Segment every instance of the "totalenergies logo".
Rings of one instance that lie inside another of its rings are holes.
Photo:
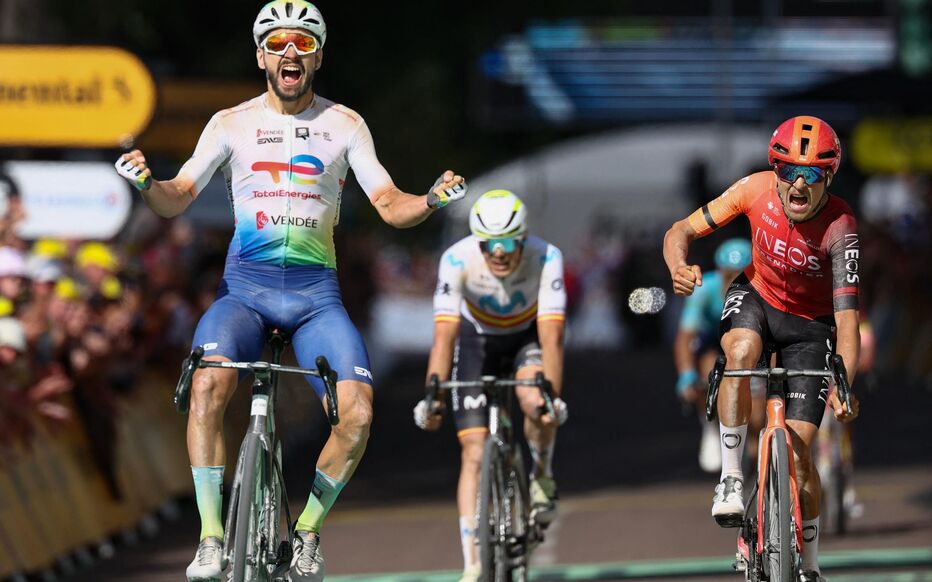
[[[325,168],[323,162],[314,156],[306,154],[301,154],[293,157],[290,162],[285,163],[279,162],[261,161],[253,163],[251,169],[254,171],[264,171],[269,172],[274,183],[279,183],[282,171],[287,173],[291,182],[296,184],[305,185],[311,185],[319,183],[316,179],[312,179],[299,177],[299,175],[308,176],[316,176],[323,173]]]

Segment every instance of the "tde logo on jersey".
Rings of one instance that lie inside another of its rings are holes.
[[[303,176],[316,176],[322,174],[325,169],[324,163],[317,157],[306,154],[295,155],[289,162],[258,161],[252,164],[251,169],[257,172],[262,171],[269,172],[272,180],[276,184],[281,181],[281,173],[285,172],[292,183],[303,185],[310,185],[317,184],[319,180],[299,177]]]

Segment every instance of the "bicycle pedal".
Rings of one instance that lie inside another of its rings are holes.
[[[713,516],[718,525],[723,528],[741,528],[744,524],[744,516],[741,514],[722,514],[724,515]]]

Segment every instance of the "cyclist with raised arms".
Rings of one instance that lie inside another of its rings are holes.
[[[261,8],[253,26],[257,64],[268,80],[266,93],[214,115],[203,132],[194,153],[173,180],[154,181],[141,151],[123,155],[116,163],[117,171],[140,189],[147,204],[160,216],[173,217],[184,211],[204,188],[218,167],[224,174],[235,225],[218,298],[198,323],[193,344],[203,346],[209,360],[257,360],[260,356],[270,327],[290,334],[299,366],[313,367],[316,356],[325,355],[338,375],[337,389],[340,423],[334,428],[318,459],[316,477],[305,509],[296,522],[291,581],[322,580],[325,569],[319,545],[321,524],[360,461],[367,442],[372,415],[373,381],[365,345],[343,307],[337,282],[333,230],[338,221],[341,192],[349,168],[385,223],[401,228],[417,225],[439,208],[466,195],[464,178],[446,170],[426,197],[401,192],[376,157],[372,136],[362,117],[353,110],[315,94],[311,84],[322,63],[327,31],[322,15],[314,5],[303,0],[275,0]],[[187,571],[188,580],[219,580],[225,565],[221,563],[222,536],[221,497],[225,457],[222,432],[224,412],[237,383],[236,372],[214,368],[199,370],[194,377],[187,434],[189,452],[202,527],[197,552]],[[308,378],[319,397],[325,388],[317,378]]]
[[[719,337],[720,320],[726,293],[731,283],[751,262],[751,245],[747,239],[733,238],[725,241],[717,248],[714,257],[716,269],[713,273],[704,275],[703,285],[685,300],[673,348],[678,377],[676,385],[677,394],[686,407],[695,407],[702,427],[699,455],[699,466],[706,472],[718,472],[721,466],[718,424],[705,420],[705,381],[720,352]],[[763,425],[762,415],[764,407],[755,405],[752,409],[751,435]],[[755,382],[751,382],[753,394],[762,396],[763,391],[759,389],[766,382]]]
[[[858,368],[859,345],[858,290],[859,243],[855,218],[848,204],[826,191],[841,162],[841,145],[833,129],[819,118],[799,115],[782,123],[771,136],[768,160],[774,170],[756,173],[739,180],[723,194],[668,229],[664,241],[664,256],[677,295],[689,295],[705,283],[700,268],[687,262],[688,245],[744,213],[749,219],[753,244],[752,262],[729,288],[721,318],[722,332],[721,345],[727,359],[726,369],[753,368],[758,362],[766,345],[775,347],[782,367],[823,370],[832,352],[842,355],[851,381]],[[827,402],[839,420],[850,421],[858,415],[858,403],[853,397],[850,411],[822,379],[809,377],[790,378],[786,398],[786,420],[791,435],[803,522],[802,526],[804,543],[800,582],[823,581],[818,564],[820,481],[812,459],[812,445]],[[713,497],[712,515],[722,527],[735,527],[741,524],[743,509],[743,479],[741,464],[751,406],[747,378],[724,378],[718,399],[722,460],[721,478]]]
[[[525,417],[524,430],[533,461],[531,489],[532,517],[544,526],[553,520],[556,510],[556,487],[551,470],[557,425],[565,422],[569,411],[560,396],[562,388],[566,294],[564,287],[562,254],[558,248],[535,236],[528,236],[526,205],[511,191],[495,190],[483,194],[471,208],[469,220],[471,235],[450,246],[441,257],[434,301],[434,337],[426,377],[436,374],[441,379],[476,380],[485,375],[531,379],[541,370],[553,385],[556,420],[539,411],[544,402],[536,387],[516,387],[516,394]],[[451,397],[454,420],[462,451],[457,499],[464,564],[463,582],[476,580],[481,572],[476,550],[476,507],[483,446],[488,430],[488,415],[485,395],[480,389],[454,390]],[[424,430],[438,430],[442,416],[422,399],[413,410],[416,424]]]

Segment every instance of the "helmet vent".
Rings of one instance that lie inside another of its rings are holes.
[[[788,148],[778,143],[772,146],[773,149],[779,153],[785,155],[787,155],[789,152]]]
[[[293,10],[293,5],[291,2],[287,2],[289,3],[286,3],[285,8],[286,17],[289,18],[291,17],[291,14]]]
[[[312,18],[307,18],[302,21],[318,25],[320,24],[320,21],[317,20]]]
[[[260,24],[264,24],[273,23],[274,21],[273,19],[267,18],[260,21]]]
[[[810,124],[802,124],[802,130],[805,131],[811,131],[813,130],[813,126]]]
[[[809,138],[803,138],[801,139],[800,148],[800,155],[802,156],[806,156],[807,154],[808,149],[810,141]]]
[[[833,159],[837,156],[834,150],[825,150],[827,151],[820,152],[817,156],[818,159]]]
[[[273,15],[276,19],[281,19],[280,15],[278,13],[274,7],[273,6],[270,10]]]
[[[297,18],[299,20],[303,19],[307,12],[307,7],[304,7],[301,12]]]

